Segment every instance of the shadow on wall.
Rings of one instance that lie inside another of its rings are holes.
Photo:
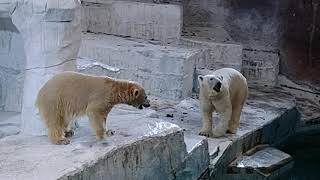
[[[281,73],[287,75],[293,79],[300,80],[307,80],[320,85],[320,52],[320,0],[267,0],[263,1],[257,0],[249,0],[245,1],[237,0],[186,0],[184,3],[184,26],[218,26],[222,27],[227,31],[234,41],[242,43],[245,49],[250,49],[266,51],[280,51],[281,60],[280,65],[280,69]]]
[[[10,17],[0,17],[0,111],[21,112],[22,99],[23,91],[24,75],[24,71],[26,60],[24,51],[23,42],[22,38],[17,29],[13,24]]]

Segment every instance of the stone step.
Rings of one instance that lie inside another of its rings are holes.
[[[124,38],[100,34],[87,33],[83,34],[82,43],[79,54],[78,68],[80,72],[111,76],[112,77],[137,81],[143,85],[149,94],[160,97],[176,100],[191,96],[193,84],[194,63],[204,56],[201,50],[182,47],[162,46],[149,43],[130,38]]]
[[[293,159],[290,155],[279,150],[275,148],[262,146],[257,146],[247,152],[241,157],[232,162],[228,167],[228,173],[229,179],[241,179],[245,177],[247,179],[278,179],[282,176],[286,174],[292,168],[294,163]]]
[[[191,47],[197,47],[203,50],[206,55],[204,59],[196,63],[196,67],[200,69],[203,68],[214,70],[225,67],[228,67],[236,69],[240,71],[242,68],[242,46],[238,44],[231,40],[231,38],[226,33],[221,30],[217,33],[217,28],[199,27],[188,27],[183,30],[183,35],[181,38],[181,44]]]
[[[164,44],[174,42],[180,39],[182,23],[182,8],[180,5],[147,3],[131,1],[119,1],[109,0],[105,1],[99,0],[95,1],[89,0],[85,0],[83,3],[83,12],[82,25],[83,31],[89,32],[110,34],[114,35],[127,36],[150,40],[157,40]]]

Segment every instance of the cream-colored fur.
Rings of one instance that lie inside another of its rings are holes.
[[[149,100],[148,100],[144,90],[139,84],[131,81],[113,79],[108,77],[94,76],[73,72],[63,72],[51,78],[39,91],[36,103],[41,117],[48,129],[48,135],[53,144],[69,144],[70,140],[66,138],[73,135],[70,124],[74,124],[75,118],[86,114],[89,118],[92,127],[95,131],[98,140],[103,139],[106,135],[110,135],[112,131],[108,129],[106,121],[108,113],[109,113],[114,105],[121,103],[128,104],[140,108],[149,106]]]
[[[203,126],[199,134],[201,135],[215,137],[223,136],[227,131],[231,133],[236,133],[237,129],[239,125],[240,117],[243,106],[247,97],[248,92],[248,88],[246,78],[239,72],[231,68],[223,68],[213,72],[212,74],[203,76],[199,76],[198,80],[200,85],[200,93],[199,97],[200,101],[200,105],[202,116]],[[220,115],[221,119],[219,124],[215,127],[213,126],[212,119],[212,112],[217,111]]]

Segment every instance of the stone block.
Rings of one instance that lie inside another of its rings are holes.
[[[245,49],[243,52],[243,62],[242,71],[245,77],[247,78],[249,85],[258,86],[263,86],[265,85],[270,86],[274,86],[277,84],[279,71],[279,55],[277,52],[269,51],[257,50],[249,49]]]
[[[106,74],[116,78],[127,79],[137,81],[143,85],[149,94],[170,99],[181,99],[190,96],[191,94],[193,84],[194,62],[198,60],[201,56],[201,51],[193,49],[187,48],[164,46],[155,45],[119,37],[104,35],[96,35],[92,33],[87,33],[83,35],[83,42],[79,54],[79,58],[86,59],[93,61],[102,63],[111,67],[119,69],[121,71],[116,73],[105,70]]]
[[[83,31],[87,31],[97,33],[101,33],[124,36],[128,36],[136,38],[157,40],[163,43],[169,43],[177,41],[180,37],[182,24],[182,9],[179,5],[146,3],[122,1],[108,1],[88,2],[83,4],[83,14],[82,21]]]
[[[204,50],[207,49],[205,52],[206,54],[205,58],[199,59],[201,60],[196,63],[196,67],[199,69],[203,68],[211,70],[215,70],[226,67],[233,68],[239,71],[241,70],[242,66],[242,58],[241,60],[242,52],[242,45],[223,43],[218,43],[208,40],[204,40],[201,38],[193,37],[195,38],[189,38],[191,37],[185,38],[186,37],[182,38],[181,39],[183,44],[189,46],[187,47],[200,48]]]

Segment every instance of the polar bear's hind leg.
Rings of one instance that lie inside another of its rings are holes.
[[[243,106],[244,105],[235,105],[232,109],[232,113],[231,118],[228,125],[228,132],[234,134],[236,133],[238,126],[239,128],[240,117]]]
[[[213,133],[213,137],[218,137],[223,136],[226,132],[228,128],[229,123],[231,119],[232,113],[232,108],[230,107],[231,108],[226,108],[226,110],[225,111],[220,113],[221,117],[221,119],[217,127],[215,129],[214,127]]]

